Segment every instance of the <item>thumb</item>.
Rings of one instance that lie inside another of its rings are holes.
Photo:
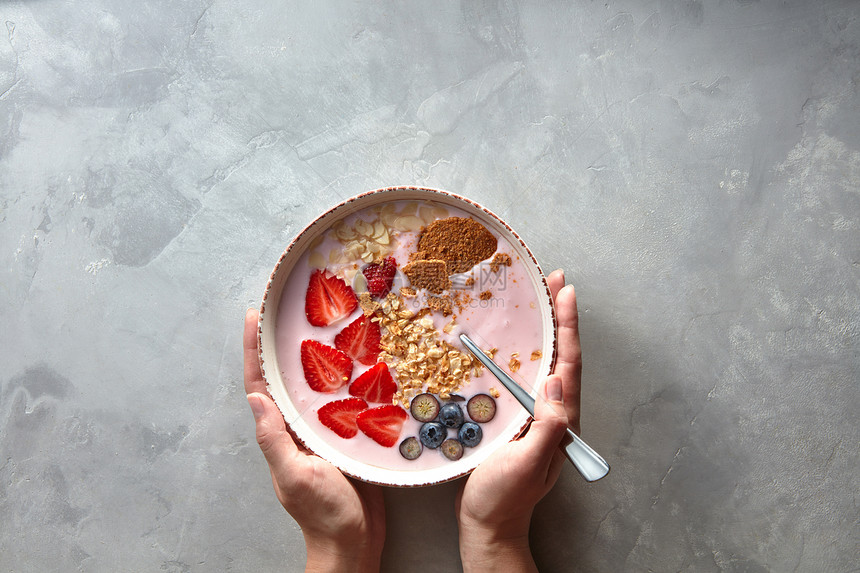
[[[562,379],[557,375],[551,375],[545,379],[535,404],[535,420],[531,425],[527,434],[519,441],[527,443],[534,462],[535,467],[548,468],[558,448],[567,427],[567,419],[562,400]]]
[[[283,466],[285,462],[298,453],[298,449],[290,435],[287,431],[283,417],[279,409],[269,397],[257,392],[246,395],[256,422],[256,435],[257,441],[270,467],[275,471]]]

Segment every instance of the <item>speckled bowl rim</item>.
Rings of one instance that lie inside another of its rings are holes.
[[[272,391],[274,383],[279,383],[286,393],[286,386],[280,375],[274,345],[264,333],[269,331],[267,318],[272,308],[271,336],[273,340],[281,289],[273,296],[273,288],[277,281],[280,270],[290,256],[300,257],[304,250],[292,253],[306,235],[322,233],[343,216],[382,202],[374,200],[381,194],[393,196],[387,201],[412,200],[438,201],[444,205],[453,202],[455,207],[486,219],[505,230],[507,240],[516,248],[520,248],[529,257],[523,262],[527,270],[536,274],[532,277],[544,288],[543,297],[538,287],[538,297],[542,312],[549,315],[549,330],[546,323],[543,327],[545,336],[544,351],[549,345],[552,350],[550,361],[544,361],[536,381],[552,372],[557,358],[557,319],[551,292],[546,277],[532,252],[514,230],[500,217],[481,205],[461,195],[433,188],[412,186],[393,186],[368,191],[342,201],[316,218],[293,239],[278,260],[268,280],[261,304],[257,328],[258,354],[262,373],[268,391],[284,415],[286,407]],[[368,483],[399,488],[422,487],[441,484],[466,476],[490,454],[489,450],[451,463],[452,472],[445,472],[437,467],[424,470],[406,471],[382,468],[364,463],[341,453],[347,461],[328,459],[345,475]],[[511,437],[497,446],[519,437],[532,421],[525,409],[508,423],[517,430],[505,433]],[[287,423],[293,438],[311,453],[316,453],[306,440],[311,436],[303,438]],[[343,215],[338,214],[352,204],[363,201],[370,204],[360,206]],[[288,277],[295,263],[286,272]],[[282,289],[286,278],[280,280]]]

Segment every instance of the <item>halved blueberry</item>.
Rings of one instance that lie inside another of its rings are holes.
[[[464,446],[469,447],[474,447],[478,445],[482,438],[482,430],[480,426],[473,422],[465,422],[461,427],[458,433],[458,437]]]
[[[443,441],[447,438],[447,430],[445,426],[438,422],[426,422],[421,427],[419,431],[419,436],[420,440],[426,447],[434,449],[439,447]]]
[[[439,422],[449,428],[459,428],[464,421],[464,415],[462,409],[458,404],[452,403],[446,403],[441,409],[439,413]]]
[[[403,457],[408,460],[413,460],[419,457],[423,451],[423,447],[420,441],[416,437],[412,436],[402,441],[399,447],[400,452]]]
[[[445,457],[453,461],[459,460],[463,456],[464,450],[463,444],[457,439],[450,438],[443,441],[440,448]]]
[[[413,418],[420,422],[428,422],[434,420],[438,414],[440,409],[439,403],[436,397],[428,393],[423,393],[414,397],[411,403],[410,410]]]
[[[494,399],[490,396],[486,394],[476,394],[467,402],[467,410],[470,418],[474,421],[480,423],[486,423],[494,418],[496,411],[496,404]]]

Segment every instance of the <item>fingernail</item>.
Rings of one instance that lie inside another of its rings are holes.
[[[260,397],[253,395],[247,395],[247,399],[255,419],[256,420],[260,419],[264,413],[264,406]]]
[[[561,378],[557,376],[551,376],[546,379],[544,393],[548,401],[562,401],[562,385]]]

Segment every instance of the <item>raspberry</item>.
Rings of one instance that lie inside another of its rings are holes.
[[[372,263],[366,266],[362,270],[368,285],[368,290],[375,298],[382,298],[390,291],[393,284],[393,280],[397,270],[396,261],[393,257],[387,257],[380,263]]]

